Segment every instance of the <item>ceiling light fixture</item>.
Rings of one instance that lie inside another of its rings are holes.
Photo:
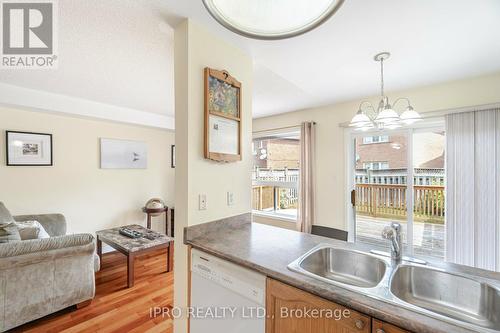
[[[341,7],[345,0],[275,0],[271,1],[267,0],[203,0],[204,5],[213,18],[226,28],[234,32],[247,37],[256,39],[273,40],[289,38],[305,33],[319,26],[326,21]]]
[[[381,99],[377,109],[368,101],[361,102],[357,112],[350,122],[349,126],[354,127],[358,130],[365,131],[372,129],[395,129],[403,126],[404,125],[409,125],[422,119],[419,113],[414,110],[410,103],[409,99],[404,97],[398,99],[391,105],[387,96],[385,96],[384,87],[384,61],[390,57],[390,52],[383,52],[374,56],[375,61],[380,62],[381,72]],[[405,111],[399,114],[392,108],[401,101],[406,101],[407,105]]]

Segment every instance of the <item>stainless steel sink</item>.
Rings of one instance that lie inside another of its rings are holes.
[[[330,284],[360,293],[366,296],[444,321],[476,332],[495,333],[500,333],[500,281],[470,275],[465,272],[447,272],[438,266],[433,267],[432,262],[425,266],[415,261],[411,262],[403,259],[402,263],[394,262],[385,257],[334,246],[330,244],[320,244],[288,265],[289,269]]]
[[[485,282],[475,279],[442,271],[418,266],[400,265],[393,274],[390,284],[390,290],[394,296],[411,305],[461,321],[489,329],[500,330],[500,290]]]
[[[324,280],[333,281],[352,286],[363,288],[372,288],[378,285],[385,275],[386,269],[386,262],[374,256],[360,252],[347,250],[331,247],[319,247],[308,253],[289,266],[293,270],[308,274]]]

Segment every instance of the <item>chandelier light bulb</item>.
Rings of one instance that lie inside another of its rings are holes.
[[[367,131],[376,128],[370,123],[365,125],[364,125],[356,128],[356,131],[360,131],[365,132]]]
[[[348,126],[355,127],[362,127],[366,125],[371,124],[371,119],[364,113],[360,110],[358,110],[358,111],[352,119],[350,125]]]
[[[385,108],[381,111],[380,111],[375,120],[377,122],[383,123],[385,124],[389,124],[399,120],[400,118],[398,114],[389,106],[389,108]]]
[[[406,110],[402,113],[400,117],[402,122],[406,124],[412,124],[418,121],[422,120],[422,118],[420,114],[413,109],[413,107],[409,106],[408,106]]]

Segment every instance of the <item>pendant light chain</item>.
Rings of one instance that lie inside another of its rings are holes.
[[[368,101],[361,102],[355,115],[352,119],[349,125],[357,130],[365,131],[371,129],[380,129],[378,130],[388,129],[392,130],[422,120],[422,117],[413,108],[408,98],[404,97],[396,99],[392,105],[389,102],[389,98],[385,94],[384,67],[384,61],[390,57],[390,52],[382,52],[372,57],[375,61],[380,62],[380,88],[381,98],[377,107]],[[400,114],[392,108],[400,102],[405,102],[407,103],[406,110]]]
[[[383,57],[380,61],[381,65],[381,95],[382,97],[386,96],[384,94],[384,70],[383,63],[384,65],[384,60]]]

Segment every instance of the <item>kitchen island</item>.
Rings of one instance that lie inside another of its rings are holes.
[[[328,244],[336,248],[358,251],[369,252],[370,249],[358,244],[350,243],[260,224],[252,223],[252,214],[244,214],[212,222],[189,227],[185,229],[184,242],[192,247],[260,273],[275,281],[308,293],[368,316],[372,318],[374,322],[381,321],[412,332],[432,333],[437,332],[448,333],[455,332],[459,333],[475,331],[482,332],[495,332],[478,326],[477,329],[458,324],[405,308],[395,304],[370,296],[363,292],[356,291],[290,270],[288,265],[315,247],[321,244]],[[452,273],[472,275],[500,284],[500,274],[493,272],[449,263],[429,262],[430,267]]]

